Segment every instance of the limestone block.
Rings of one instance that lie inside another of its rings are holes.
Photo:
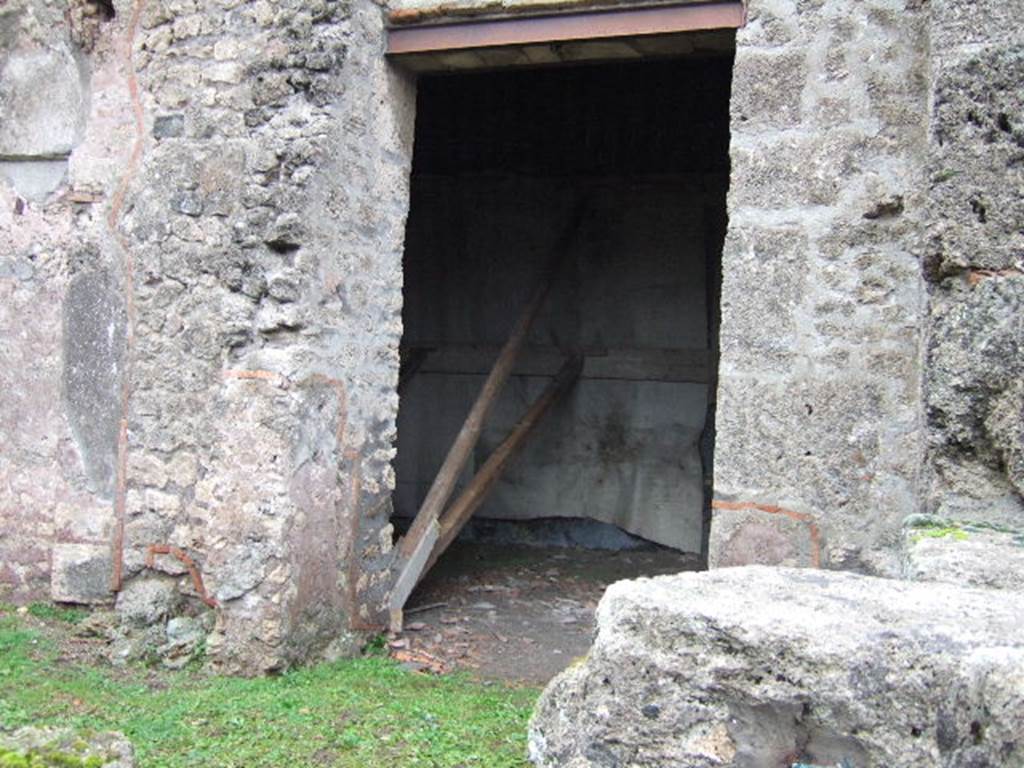
[[[934,292],[931,308],[926,397],[928,420],[940,482],[932,489],[933,509],[948,516],[1016,525],[1024,506],[1020,491],[1024,486],[1024,470],[1021,465],[1024,454],[1024,436],[1020,415],[1024,408],[1024,390],[1019,383],[1024,375],[1024,324],[1019,320],[1024,312],[1024,276],[985,277],[972,286],[953,286]],[[1006,501],[995,503],[995,497],[1005,497]]]
[[[598,635],[587,659],[558,676],[542,694],[529,729],[530,758],[539,767],[579,768],[632,765],[707,768],[723,766],[855,765],[861,768],[902,768],[1021,764],[1024,759],[1024,710],[1019,703],[1024,684],[1024,597],[1013,593],[932,583],[925,584],[840,573],[756,566],[621,582],[611,586],[598,606]]]
[[[996,270],[1024,268],[1024,201],[1019,191],[1024,185],[1024,167],[1019,158],[1024,139],[1024,94],[1019,84],[1024,78],[1024,42],[1012,49],[991,48],[958,56],[944,54],[934,76],[933,139],[928,171],[930,179],[929,201],[931,277],[941,277],[970,267]]]
[[[1021,40],[1020,3],[1003,0],[932,0],[932,45],[934,50],[947,51],[956,46]]]
[[[1024,531],[983,524],[951,521],[932,516],[916,515],[905,520],[903,535],[903,577],[910,580],[937,581],[972,586],[1008,589],[1024,592]]]
[[[718,395],[715,486],[720,497],[790,506],[781,499],[797,499],[805,502],[803,509],[825,512],[836,518],[843,513],[860,516],[852,511],[867,501],[871,480],[888,462],[876,448],[885,435],[883,390],[878,382],[853,376],[831,381],[776,381],[767,377],[735,375],[721,377]],[[912,512],[912,508],[897,518],[895,525]],[[768,490],[772,498],[762,496]]]
[[[795,227],[771,228],[744,224],[741,220],[732,225],[726,240],[725,255],[731,268],[723,274],[721,348],[726,364],[747,372],[760,371],[784,372],[791,369],[797,348],[798,314],[806,288],[809,244],[806,235]]]
[[[51,576],[51,596],[54,601],[88,604],[109,602],[112,598],[111,583],[113,567],[109,545],[59,543],[54,545],[52,553]]]
[[[730,188],[729,203],[731,210],[741,206],[757,208],[790,208],[802,206],[829,206],[837,202],[840,191],[859,170],[863,153],[867,145],[856,132],[837,128],[826,133],[802,133],[795,135],[784,134],[776,138],[752,140],[741,135],[734,135],[731,151],[733,183]]]
[[[181,600],[176,580],[172,578],[162,577],[135,578],[127,582],[117,596],[116,609],[119,617],[123,623],[140,626],[147,626],[155,624],[174,613]]]
[[[783,52],[753,50],[749,48],[741,48],[737,55],[734,66],[731,105],[733,131],[758,131],[767,128],[790,128],[799,124],[801,119],[801,97],[807,77],[806,52],[802,49],[795,51],[787,50]]]

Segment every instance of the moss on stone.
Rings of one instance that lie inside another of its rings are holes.
[[[50,749],[30,749],[26,751],[13,751],[0,746],[0,768],[102,768],[105,762],[102,758],[95,756],[84,756],[62,751]]]
[[[912,541],[916,543],[926,538],[944,538],[949,537],[955,540],[960,541],[968,539],[968,533],[958,526],[953,525],[942,527],[931,527],[918,530],[912,537]]]

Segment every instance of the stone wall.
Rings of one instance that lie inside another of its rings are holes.
[[[125,585],[146,581],[188,596],[188,613],[219,605],[206,649],[225,668],[271,669],[345,641],[349,630],[374,621],[383,596],[390,539],[385,502],[390,489],[400,322],[401,257],[412,134],[413,87],[383,60],[383,11],[373,3],[158,0],[116,3],[113,19],[98,17],[87,46],[65,20],[66,4],[54,0],[5,6],[2,99],[23,132],[4,131],[0,152],[6,163],[66,163],[53,189],[38,191],[40,173],[5,167],[0,226],[11,235],[0,248],[4,338],[20,340],[3,346],[4,431],[3,574],[19,598],[43,595],[78,602],[110,601],[119,570]],[[63,78],[52,94],[33,95],[34,77],[16,75],[44,65]],[[29,120],[52,121],[55,115],[76,120],[35,147],[24,136],[40,136]]]
[[[749,25],[738,32],[732,102],[732,174],[729,198],[729,231],[723,257],[721,353],[715,468],[716,496],[710,553],[712,567],[757,562],[894,572],[900,520],[918,509],[923,445],[919,364],[925,308],[919,262],[913,246],[927,208],[923,168],[927,140],[928,6],[896,0],[753,0]]]
[[[121,615],[154,617],[157,644],[170,606],[214,625],[204,647],[224,669],[269,670],[312,654],[350,649],[354,630],[380,622],[390,576],[389,506],[401,319],[401,263],[413,121],[413,85],[383,59],[385,10],[369,0],[115,0],[112,9],[94,0],[9,0],[0,9],[0,522],[1,598],[109,602],[121,585]],[[941,0],[752,0],[750,24],[738,34],[732,105],[730,225],[725,251],[711,564],[769,562],[895,573],[902,518],[917,510],[1003,523],[1021,521],[1024,484],[1022,153],[1020,2]]]
[[[921,248],[929,299],[925,376],[928,437],[928,473],[925,499],[927,510],[941,516],[1017,526],[1024,523],[1024,183],[1024,31],[1020,24],[1023,2],[932,2],[933,67],[931,75],[932,115],[927,164],[927,227]]]
[[[1024,294],[1024,117],[1019,83],[1024,79],[1024,47],[1019,2],[753,2],[750,25],[739,33],[733,103],[730,232],[724,257],[722,356],[716,468],[717,509],[712,530],[712,565],[758,562],[817,565],[895,574],[899,522],[912,511],[1011,526],[1024,521]]]

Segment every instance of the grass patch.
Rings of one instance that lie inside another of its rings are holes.
[[[9,616],[0,618],[0,726],[56,725],[85,730],[119,730],[135,744],[141,768],[171,768],[201,765],[213,768],[334,766],[341,768],[386,765],[397,766],[519,768],[525,766],[525,726],[538,693],[537,689],[476,682],[464,676],[428,677],[407,672],[388,659],[378,656],[315,666],[272,677],[253,679],[214,677],[196,671],[166,672],[135,668],[125,672],[83,665],[59,665],[54,641]]]
[[[33,602],[27,606],[27,613],[37,619],[48,621],[57,621],[69,624],[77,624],[88,615],[88,611],[78,608],[67,607],[45,602]]]

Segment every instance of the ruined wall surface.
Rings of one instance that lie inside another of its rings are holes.
[[[390,547],[385,501],[390,490],[401,306],[401,257],[412,135],[413,88],[383,61],[383,11],[373,3],[164,0],[119,1],[109,21],[86,1],[22,0],[3,8],[0,161],[0,280],[3,344],[2,576],[20,598],[43,594],[78,602],[108,602],[119,569],[126,587],[117,599],[122,616],[158,625],[153,644],[168,613],[205,614],[191,570],[202,577],[208,603],[217,603],[206,652],[225,668],[270,669],[347,641],[350,630],[377,618]]]
[[[115,262],[101,247],[105,233],[102,216],[92,205],[93,189],[114,188],[130,142],[128,91],[110,40],[95,36],[101,18],[93,5],[89,17],[63,3],[13,2],[0,7],[0,370],[0,581],[14,599],[33,599],[50,595],[51,556],[66,564],[64,575],[79,584],[82,591],[109,593],[111,569],[80,556],[89,550],[110,546],[119,414],[116,399],[123,370],[125,327],[124,296]],[[64,597],[67,584],[62,578],[54,582],[54,595]]]
[[[929,459],[925,499],[929,513],[1019,527],[1024,525],[1024,85],[1024,28],[1021,24],[1022,2],[943,0],[932,3],[932,121],[928,147],[928,223],[921,249],[930,303],[925,381]]]
[[[720,383],[716,427],[715,490],[710,549],[711,567],[756,562],[813,565],[892,573],[900,521],[917,510],[923,450],[919,362],[925,305],[915,241],[926,207],[923,167],[927,138],[928,6],[901,0],[752,0],[749,25],[738,33],[732,97],[732,171],[729,196],[729,229],[723,259]]]
[[[739,33],[733,96],[733,164],[729,234],[724,260],[721,382],[716,463],[717,508],[712,527],[711,564],[796,563],[894,574],[900,520],[921,510],[946,517],[1014,526],[1024,523],[1024,196],[1024,38],[1021,2],[764,2],[751,3],[751,24]]]

